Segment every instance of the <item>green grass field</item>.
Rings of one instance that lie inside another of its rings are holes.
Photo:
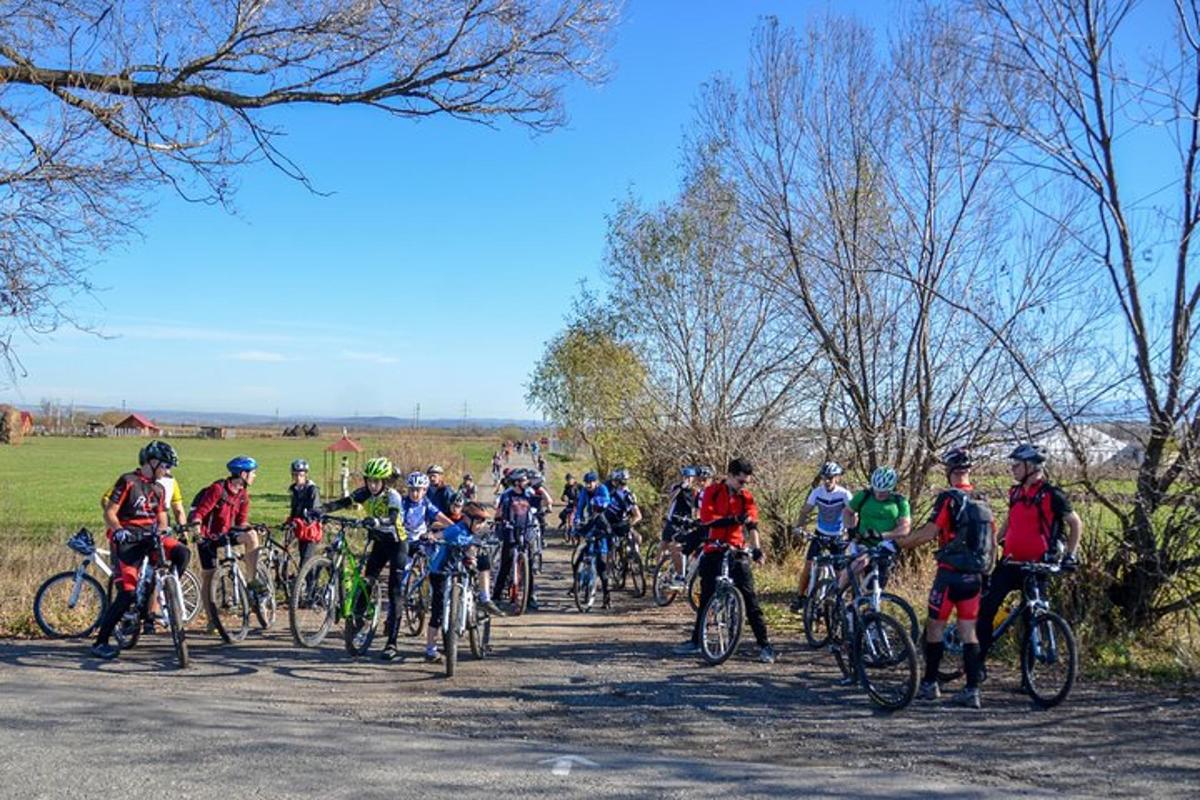
[[[34,437],[12,447],[0,447],[0,540],[28,539],[39,540],[64,538],[82,526],[102,530],[99,499],[119,475],[136,467],[138,450],[148,440],[139,438],[76,438]],[[260,462],[258,477],[251,491],[253,520],[269,523],[280,523],[286,514],[291,461],[299,457],[311,461],[313,479],[323,481],[324,450],[336,437],[313,439],[247,438],[229,440],[171,439],[182,460],[174,473],[180,482],[185,507],[200,488],[225,475],[224,464],[236,454],[249,454]],[[393,434],[355,438],[364,448],[363,459],[380,453],[390,455],[402,469],[421,468],[433,461],[443,464],[455,485],[464,471],[472,471],[478,479],[487,473],[495,443],[490,439],[414,434]]]

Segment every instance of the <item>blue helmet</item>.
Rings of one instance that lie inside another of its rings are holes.
[[[584,474],[582,479],[584,483],[594,482],[598,481],[598,477],[597,473],[593,471],[589,471]]]
[[[698,469],[694,466],[684,466],[680,471],[681,477],[695,477],[699,475]]]
[[[226,466],[231,475],[236,476],[243,472],[255,471],[258,467],[257,461],[249,456],[239,455],[228,462]]]

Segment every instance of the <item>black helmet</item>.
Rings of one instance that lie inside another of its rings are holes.
[[[291,467],[291,472],[308,472],[310,467],[309,462],[304,459],[297,459],[292,462]]]
[[[465,505],[465,498],[462,492],[456,492],[451,495],[450,502],[450,506],[454,506],[456,505],[461,506]]]
[[[1023,462],[1040,465],[1045,463],[1046,457],[1041,447],[1035,444],[1029,443],[1022,443],[1015,448],[1009,455],[1010,460]]]
[[[566,473],[565,477],[564,479],[568,481],[573,480],[574,480],[574,476],[570,473]]]
[[[942,463],[944,467],[951,471],[970,469],[973,465],[971,457],[969,453],[966,449],[957,447],[946,451],[942,458]]]
[[[139,453],[140,464],[146,464],[152,459],[158,461],[165,466],[173,467],[178,465],[178,457],[174,448],[169,444],[160,440],[154,440],[147,444]]]
[[[704,465],[697,466],[697,473],[700,478],[709,478],[714,477],[715,471],[712,466]]]
[[[845,472],[838,462],[830,461],[824,463],[820,471],[820,478],[833,478],[841,475]]]

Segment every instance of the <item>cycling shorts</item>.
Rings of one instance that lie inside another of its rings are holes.
[[[216,537],[200,537],[197,544],[197,548],[201,564],[202,570],[210,570],[215,569],[222,550],[223,550],[226,538],[235,546],[239,545],[238,539],[239,533],[229,533]]]
[[[929,597],[929,619],[943,622],[948,620],[952,612],[956,612],[959,621],[975,621],[978,616],[982,591],[982,576],[977,573],[963,573],[939,567]]]
[[[806,561],[813,561],[824,552],[832,551],[837,552],[842,552],[845,548],[847,542],[839,536],[830,536],[818,535],[811,540],[807,550]]]
[[[157,563],[157,550],[151,549],[149,541],[143,540],[117,546],[114,562],[114,580],[120,589],[131,592],[136,590],[142,558],[149,554],[152,564]],[[190,553],[186,547],[173,537],[163,537],[163,546],[168,558],[181,569],[186,568]]]

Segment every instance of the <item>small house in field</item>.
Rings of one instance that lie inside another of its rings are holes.
[[[107,427],[102,421],[92,418],[86,424],[85,436],[90,437],[99,437],[107,435]]]
[[[198,430],[198,434],[199,438],[219,439],[228,439],[235,438],[235,433],[233,429],[219,426],[201,426]]]
[[[139,414],[133,413],[114,426],[114,434],[118,436],[151,436],[160,435],[162,431],[160,427]]]

